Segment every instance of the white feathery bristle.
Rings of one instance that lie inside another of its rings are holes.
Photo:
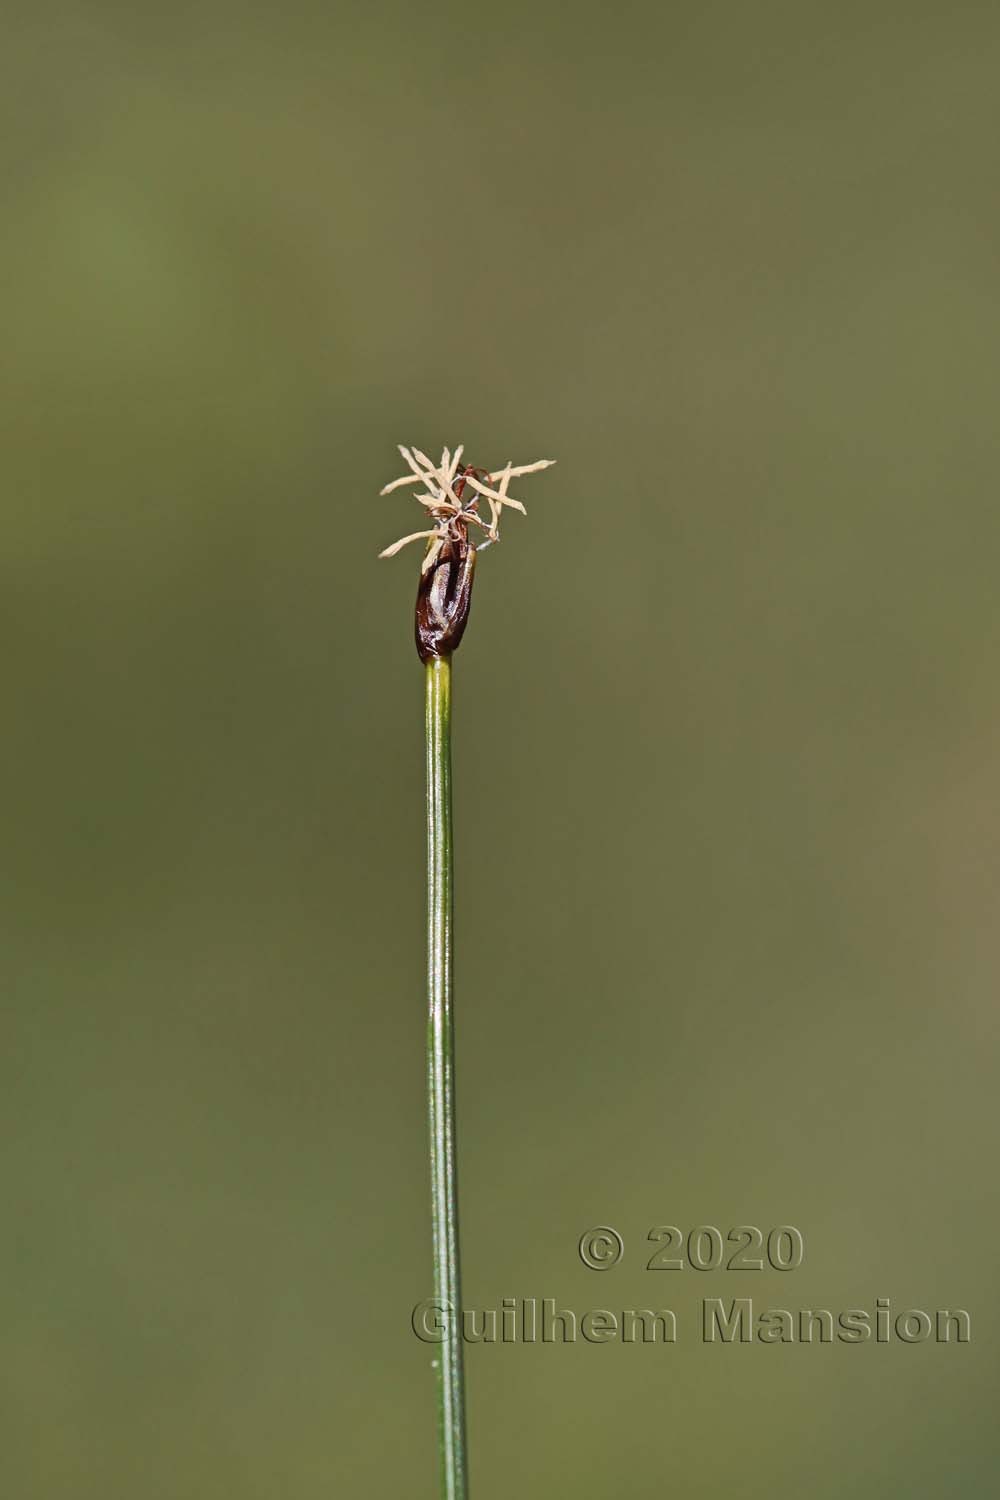
[[[411,542],[421,538],[429,538],[437,534],[436,530],[425,530],[413,533],[403,537],[379,553],[379,558],[387,558],[394,555]]]

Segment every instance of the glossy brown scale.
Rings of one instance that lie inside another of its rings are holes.
[[[462,639],[469,614],[477,548],[468,536],[468,523],[464,516],[452,516],[450,520],[450,532],[441,540],[436,560],[419,579],[415,617],[415,637],[418,654],[423,662],[448,655],[456,649]],[[454,495],[462,503],[466,475],[489,478],[488,472],[473,466],[465,466],[454,483]],[[475,511],[477,502],[473,501],[465,507],[465,515]]]

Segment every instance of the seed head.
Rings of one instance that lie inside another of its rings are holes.
[[[427,544],[422,563],[416,610],[416,646],[423,661],[448,654],[459,645],[468,618],[476,553],[498,541],[501,512],[508,507],[526,513],[522,503],[507,493],[511,479],[543,470],[556,461],[548,460],[490,471],[462,463],[463,445],[452,453],[446,447],[437,466],[421,450],[400,445],[400,452],[410,471],[382,488],[382,497],[404,486],[423,485],[422,490],[413,497],[429,514],[434,526],[404,536],[382,551],[379,557],[390,557],[414,540],[425,539]],[[489,506],[488,520],[478,511],[482,500]]]

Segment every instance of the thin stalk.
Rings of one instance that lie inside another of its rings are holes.
[[[467,1489],[464,1374],[463,1370],[456,1155],[452,937],[453,914],[453,852],[451,776],[451,656],[445,655],[427,659],[425,709],[426,763],[428,928],[427,960],[428,998],[427,1067],[432,1213],[434,1300],[444,1329],[436,1363],[441,1500],[465,1500]]]
[[[419,483],[423,489],[414,498],[428,511],[434,527],[406,535],[379,554],[387,558],[418,538],[427,543],[420,571],[414,619],[415,645],[426,672],[425,712],[427,788],[428,994],[427,1066],[432,1207],[434,1298],[438,1310],[437,1331],[442,1334],[436,1366],[442,1500],[467,1500],[467,1479],[456,1153],[452,960],[453,866],[450,740],[451,656],[460,643],[468,621],[477,552],[499,540],[499,521],[505,508],[525,509],[521,502],[508,494],[509,480],[548,468],[552,460],[488,470],[460,462],[464,447],[444,448],[438,465],[418,449],[399,448],[409,472],[382,487],[381,495]],[[489,504],[489,520],[479,513],[483,498]]]

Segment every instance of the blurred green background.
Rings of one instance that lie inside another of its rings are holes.
[[[430,1280],[423,1084],[421,675],[410,637],[417,556],[375,564],[378,549],[420,522],[406,496],[373,497],[399,469],[395,443],[464,444],[480,465],[556,456],[560,467],[519,486],[530,511],[481,562],[471,628],[456,664],[461,1169],[467,1304],[546,1295],[573,1309],[673,1306],[682,1328],[677,1346],[475,1346],[467,1359],[476,1500],[523,1497],[994,1495],[997,1477],[994,1291],[1000,737],[997,94],[1000,13],[993,4],[726,3],[133,5],[10,7],[0,70],[4,166],[2,636],[5,667],[0,1473],[17,1500],[262,1500],[436,1493],[431,1357],[408,1323]],[[700,1298],[745,1296],[783,1306],[968,1308],[970,1346],[704,1347],[695,1335]],[[647,1230],[665,1224],[797,1224],[806,1260],[794,1274],[647,1273]],[[623,1264],[599,1276],[579,1263],[576,1240],[591,1224],[615,1225],[627,1245]]]

